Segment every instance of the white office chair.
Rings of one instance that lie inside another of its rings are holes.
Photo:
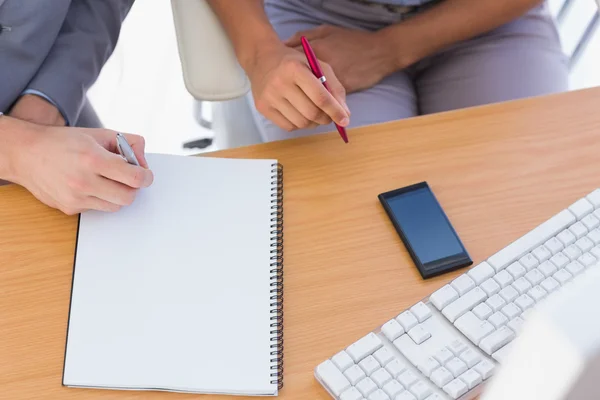
[[[186,88],[197,101],[195,108],[196,117],[199,123],[215,132],[214,144],[218,149],[222,149],[258,143],[262,141],[254,120],[251,105],[250,84],[244,72],[237,62],[233,49],[220,23],[205,0],[171,0],[180,57]],[[208,121],[202,117],[203,104],[208,101],[212,102],[212,120]],[[199,148],[210,142],[201,140]],[[188,143],[186,147],[193,147],[195,143]]]

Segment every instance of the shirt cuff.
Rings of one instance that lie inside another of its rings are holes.
[[[42,92],[39,91],[34,89],[26,89],[26,90],[22,92],[21,96],[29,94],[34,95],[35,95],[44,99],[56,107],[62,116],[65,122],[65,126],[70,126],[70,122],[66,114],[62,108],[51,98]]]

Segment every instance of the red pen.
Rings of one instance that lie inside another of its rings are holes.
[[[307,39],[302,35],[301,41],[304,52],[306,56],[311,69],[313,73],[329,92],[331,91],[326,81],[326,78],[323,73],[320,67],[319,63],[315,54]],[[348,139],[347,134],[345,128],[334,123],[341,137],[345,143],[348,143]]]

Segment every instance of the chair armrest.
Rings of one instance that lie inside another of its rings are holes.
[[[193,97],[199,100],[218,101],[233,99],[242,96],[249,91],[250,85],[245,73],[238,63],[231,44],[219,21],[205,0],[171,0],[179,53],[185,84],[187,89]]]

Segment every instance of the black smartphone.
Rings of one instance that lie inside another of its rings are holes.
[[[456,232],[426,181],[406,187],[380,194],[379,199],[410,254],[423,278],[427,279],[456,269],[471,265],[472,261]]]

